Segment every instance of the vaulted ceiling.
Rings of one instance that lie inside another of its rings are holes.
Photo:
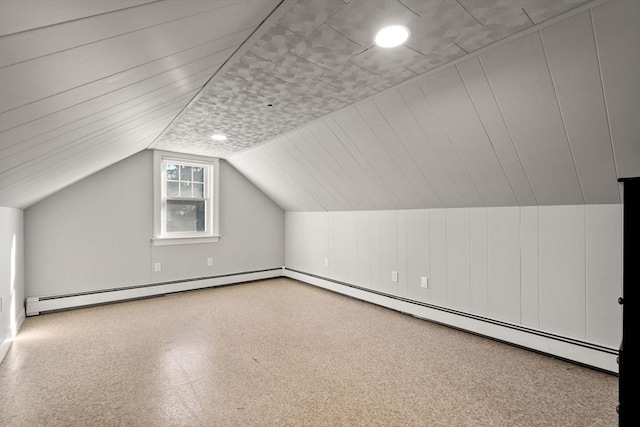
[[[620,203],[617,177],[640,175],[640,0],[483,0],[215,0],[22,1],[2,0],[0,9],[0,206],[25,207],[87,175],[149,147],[225,158],[287,210],[334,210],[600,203]],[[405,46],[392,49],[376,48],[371,40],[376,29],[387,23],[405,23],[413,33]],[[213,132],[225,133],[230,139],[221,143],[209,139]]]

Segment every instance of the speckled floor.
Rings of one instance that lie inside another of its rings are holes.
[[[27,318],[20,333],[0,367],[0,426],[108,425],[147,426],[342,426],[616,426],[617,377],[437,325],[288,279],[271,280]]]

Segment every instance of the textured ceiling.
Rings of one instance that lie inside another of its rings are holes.
[[[228,161],[287,211],[326,211],[587,204],[614,204],[622,201],[617,178],[640,175],[640,1],[619,0],[600,4],[495,47],[381,93],[272,139],[267,143],[229,157]]]
[[[278,135],[454,60],[513,34],[588,2],[584,0],[299,0],[293,4],[282,4],[289,9],[224,73],[218,73],[190,106],[182,112],[163,136],[154,142],[153,148],[220,157],[225,157],[264,142]],[[403,46],[391,49],[378,48],[371,41],[376,30],[387,24],[405,24],[411,31],[411,39]],[[230,138],[223,142],[214,142],[209,137],[214,133],[224,133]]]

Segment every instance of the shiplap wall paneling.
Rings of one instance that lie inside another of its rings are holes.
[[[399,291],[399,281],[401,277],[399,270],[398,249],[398,215],[397,211],[380,211],[379,215],[380,221],[380,249],[381,259],[380,263],[381,279],[380,283],[382,291],[393,295],[398,295]],[[398,281],[392,281],[392,271],[398,272]]]
[[[357,265],[358,267],[356,284],[363,286],[369,286],[372,282],[372,257],[371,253],[372,243],[372,232],[371,227],[370,212],[366,211],[360,211],[356,213],[357,231],[356,235],[357,241]]]
[[[430,142],[440,160],[448,172],[464,202],[459,205],[455,204],[446,204],[447,207],[485,206],[485,205],[469,174],[441,124],[428,96],[428,82],[423,79],[417,87],[410,88],[413,92],[409,94],[410,86],[401,88],[401,95],[406,99],[410,107],[414,107],[413,113],[425,135]]]
[[[382,245],[386,243],[381,242],[381,211],[369,211],[370,237],[370,253],[371,259],[370,264],[371,270],[371,281],[370,285],[373,289],[382,291],[385,287],[382,282],[387,278],[382,276],[382,269],[381,265],[382,255]]]
[[[408,246],[407,239],[408,241],[407,230],[407,210],[397,211],[398,247],[398,272],[399,276],[398,285],[398,295],[406,298],[408,295],[408,264],[407,260],[408,254],[407,255]]]
[[[429,212],[429,233],[430,277],[429,284],[431,301],[435,304],[446,306],[447,302],[447,236],[446,209],[436,209]]]
[[[347,219],[348,212],[328,212],[328,219],[329,229],[330,273],[332,278],[348,283],[348,258],[349,254],[348,250]]]
[[[520,208],[515,207],[511,208],[488,208],[488,310],[490,317],[516,324],[521,322],[520,258]]]
[[[352,106],[335,114],[336,121],[365,161],[372,167],[375,172],[386,185],[402,207],[406,209],[424,207],[419,196],[405,176],[394,162],[390,160],[388,151],[384,147],[382,142],[363,119],[358,110]]]
[[[375,98],[376,104],[392,128],[433,188],[443,206],[449,206],[453,207],[466,206],[466,202],[460,193],[453,179],[439,157],[429,137],[420,125],[422,117],[425,113],[424,97],[417,83],[413,83],[400,89],[400,93],[394,91],[390,91]]]
[[[358,148],[336,120],[334,115],[324,119],[323,121],[329,129],[337,138],[339,142],[344,148],[362,172],[365,184],[373,198],[375,196],[376,203],[380,209],[392,209],[398,206],[399,201],[387,184],[381,177],[376,169],[365,156]]]
[[[417,301],[427,302],[430,300],[429,279],[430,262],[429,255],[429,210],[410,210],[406,212],[407,266],[407,297]],[[427,277],[427,287],[422,287],[421,282],[422,277]]]
[[[529,183],[512,140],[487,79],[478,58],[474,57],[460,63],[456,66],[484,128],[514,194],[518,204],[523,205],[533,205],[537,204]]]
[[[640,176],[640,144],[638,140],[640,133],[640,95],[639,91],[640,83],[640,1],[636,0],[608,2],[592,10],[592,19],[605,99],[606,103],[618,177],[633,177]]]
[[[310,212],[305,214],[305,242],[304,253],[306,258],[303,271],[307,271],[324,277],[328,277],[329,267],[325,265],[325,259],[329,259],[329,239],[328,216],[327,212]]]
[[[517,203],[516,199],[499,162],[461,78],[456,69],[452,68],[440,72],[422,81],[421,84],[443,128],[469,174],[474,185],[480,196],[480,200],[473,202],[475,206],[511,206]]]
[[[306,242],[305,241],[305,218],[307,214],[300,212],[285,212],[285,263],[287,267],[304,271],[304,250]]]
[[[614,348],[618,348],[622,338],[622,307],[618,304],[617,300],[622,294],[622,205],[588,205],[586,213],[586,339],[590,341]]]
[[[488,208],[469,208],[469,260],[470,304],[469,309],[472,313],[484,316],[488,315]]]
[[[610,139],[601,80],[591,22],[591,12],[587,11],[560,23],[542,30],[541,35],[558,101],[586,204],[601,203],[620,203],[617,180]]]
[[[539,33],[533,33],[480,55],[481,61],[511,135],[537,199],[538,203],[545,205],[584,203],[553,87]]]
[[[539,328],[539,251],[539,220],[538,213],[539,209],[536,205],[527,207],[521,207],[520,211],[521,219],[521,286],[522,324],[529,327],[535,328]]]
[[[468,312],[470,308],[470,222],[469,208],[446,209],[446,236],[447,240],[446,244],[447,282],[447,306],[462,311]]]
[[[347,216],[346,220],[347,222],[347,281],[350,283],[356,283],[358,276],[358,244],[357,227],[358,229],[357,221],[358,217],[356,212],[346,212]]]
[[[398,167],[398,171],[404,175],[408,183],[419,196],[421,207],[434,208],[442,207],[442,203],[429,182],[418,166],[417,160],[411,157],[411,156],[390,125],[376,104],[371,100],[366,100],[356,105],[356,107],[363,118],[371,129],[379,138],[382,141],[388,155]]]
[[[585,277],[585,242],[586,230],[584,205],[576,206],[543,206],[539,207],[540,261],[539,291],[540,295],[540,325],[541,329],[580,339],[585,339],[585,315],[586,296]]]

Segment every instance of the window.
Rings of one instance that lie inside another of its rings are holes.
[[[153,240],[155,245],[202,243],[216,242],[218,238],[218,159],[196,156],[154,151],[154,193],[155,235]]]

